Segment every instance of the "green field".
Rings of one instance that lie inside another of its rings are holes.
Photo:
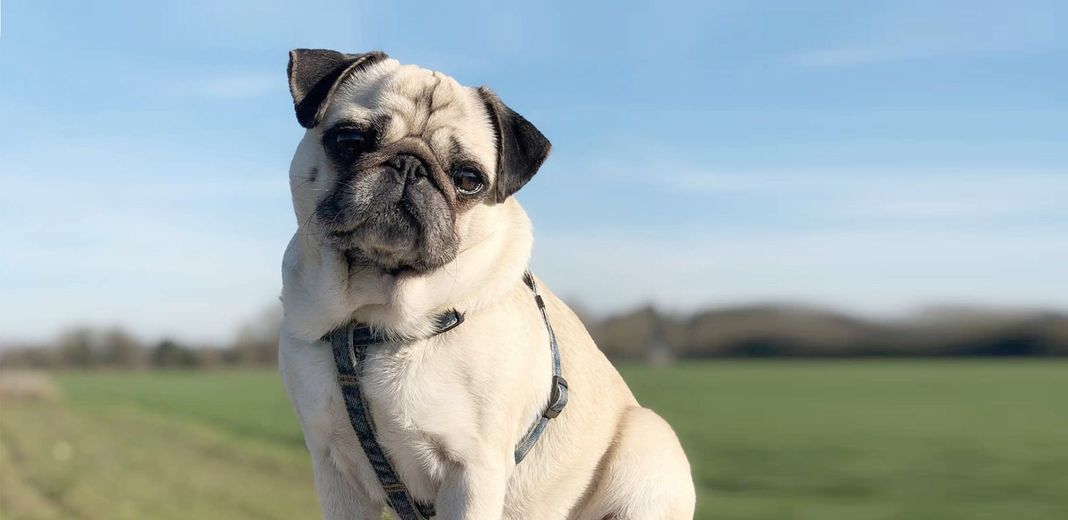
[[[628,367],[623,372],[644,404],[659,411],[676,427],[688,452],[699,489],[698,518],[837,519],[1043,519],[1068,518],[1068,363],[1047,361],[1019,362],[874,361],[870,362],[715,362],[663,368]],[[0,412],[0,518],[35,518],[272,518],[318,518],[309,464],[294,417],[274,371],[65,375],[55,376],[63,395],[56,401],[4,400]]]

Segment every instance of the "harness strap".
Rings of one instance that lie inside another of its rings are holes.
[[[427,520],[435,515],[433,504],[420,503],[412,497],[378,442],[368,408],[360,388],[360,380],[368,346],[386,341],[384,337],[365,325],[354,323],[328,334],[333,351],[339,384],[352,427],[385,493],[387,502],[401,520]],[[436,335],[456,327],[463,321],[463,315],[453,309],[437,317]]]
[[[433,504],[422,503],[414,499],[400,478],[377,439],[367,405],[359,386],[368,346],[380,343],[406,340],[386,336],[363,324],[353,322],[326,335],[323,339],[331,344],[337,370],[338,381],[352,427],[385,493],[387,502],[401,520],[427,520],[435,515]],[[547,328],[552,361],[552,389],[547,407],[515,449],[514,455],[515,463],[521,462],[543,433],[549,420],[558,416],[568,401],[568,384],[562,376],[558,343],[547,314],[544,301],[538,291],[532,274],[528,270],[522,279],[534,294],[534,298]],[[437,316],[433,337],[456,327],[464,321],[464,315],[456,310],[451,310]]]
[[[515,449],[514,458],[516,465],[523,460],[542,434],[550,420],[558,416],[568,402],[568,383],[562,376],[559,348],[556,336],[548,316],[543,298],[539,293],[533,276],[529,271],[525,271],[523,280],[534,294],[534,298],[547,329],[552,363],[552,384],[550,397],[546,408],[541,415]]]

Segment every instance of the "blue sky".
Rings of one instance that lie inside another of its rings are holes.
[[[773,301],[807,303],[886,317],[936,303],[1068,309],[1068,9],[1063,2],[914,1],[892,2],[810,1],[640,2],[441,3],[437,6],[346,2],[68,2],[4,0],[0,41],[0,231],[0,340],[43,339],[72,324],[122,325],[149,339],[167,335],[190,340],[226,341],[240,322],[255,318],[278,295],[280,255],[295,226],[288,200],[286,167],[302,131],[294,119],[285,81],[286,52],[292,47],[323,47],[355,52],[381,48],[400,60],[447,72],[468,85],[488,84],[554,141],[554,155],[519,196],[536,224],[535,269],[558,293],[601,315],[652,301],[672,310]]]

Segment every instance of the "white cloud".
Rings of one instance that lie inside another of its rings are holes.
[[[1063,202],[1068,195],[1068,171],[969,169],[844,169],[838,168],[759,171],[709,171],[685,165],[655,162],[628,166],[605,164],[594,170],[596,175],[641,186],[645,189],[669,190],[678,194],[724,196],[755,203],[774,201],[777,206],[796,208],[810,214],[855,218],[885,218],[902,220],[955,221],[1058,216],[1068,218],[1068,206]],[[643,172],[670,172],[652,177]]]
[[[252,73],[234,74],[205,78],[188,83],[183,87],[184,93],[209,99],[226,100],[236,100],[257,98],[272,94],[285,92],[286,86],[284,75],[277,73]]]
[[[789,55],[788,62],[807,67],[845,67],[887,62],[1006,52],[1028,52],[1053,48],[1058,45],[1057,29],[1054,20],[1058,17],[1037,5],[1027,9],[1008,3],[925,3],[896,7],[893,12],[877,12],[878,16],[870,20],[852,20],[851,29],[864,35],[840,46],[805,50]]]
[[[47,154],[25,154],[34,161],[5,160],[5,189],[0,192],[0,227],[5,245],[0,261],[0,342],[22,339],[46,339],[71,324],[120,325],[151,341],[167,334],[187,340],[228,340],[238,325],[275,301],[280,288],[279,268],[282,251],[293,228],[285,170],[257,175],[247,171],[256,166],[189,161],[180,164],[160,152],[111,148],[105,143],[95,143],[84,152],[55,143],[66,151],[63,161]]]
[[[765,232],[702,234],[679,238],[632,234],[624,235],[594,232],[538,236],[534,266],[556,293],[602,312],[618,311],[649,301],[670,309],[691,309],[704,306],[762,302],[812,303],[852,311],[884,316],[902,313],[934,301],[999,306],[1046,306],[1068,310],[1068,296],[1060,289],[1068,284],[1068,258],[1068,238],[1056,232],[1036,232],[1018,236],[916,229],[888,229],[864,231]]]
[[[799,65],[811,67],[841,67],[861,65],[904,58],[908,55],[892,49],[862,48],[856,48],[842,47],[844,48],[823,49],[800,52],[790,56],[790,61]]]
[[[669,162],[595,167],[594,174],[632,185],[659,198],[685,197],[687,206],[705,199],[712,208],[721,200],[744,209],[745,216],[733,223],[717,222],[715,226],[686,225],[649,232],[613,229],[610,223],[573,232],[540,235],[535,253],[536,266],[557,292],[601,312],[625,309],[646,301],[677,309],[763,301],[783,301],[820,304],[847,310],[881,315],[901,313],[918,306],[941,302],[1001,306],[1048,306],[1068,310],[1068,296],[1059,288],[1068,286],[1068,204],[1068,172],[995,170],[864,171],[858,170],[709,171]]]

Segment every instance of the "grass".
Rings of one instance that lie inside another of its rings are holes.
[[[671,421],[687,449],[699,489],[698,519],[879,519],[898,518],[1041,519],[1068,518],[1068,366],[1065,362],[943,361],[871,361],[865,362],[725,362],[686,364],[668,368],[626,367],[622,371],[641,400]],[[65,397],[57,402],[4,402],[0,411],[0,518],[318,518],[309,464],[295,419],[274,371],[245,372],[67,374],[56,376]]]

